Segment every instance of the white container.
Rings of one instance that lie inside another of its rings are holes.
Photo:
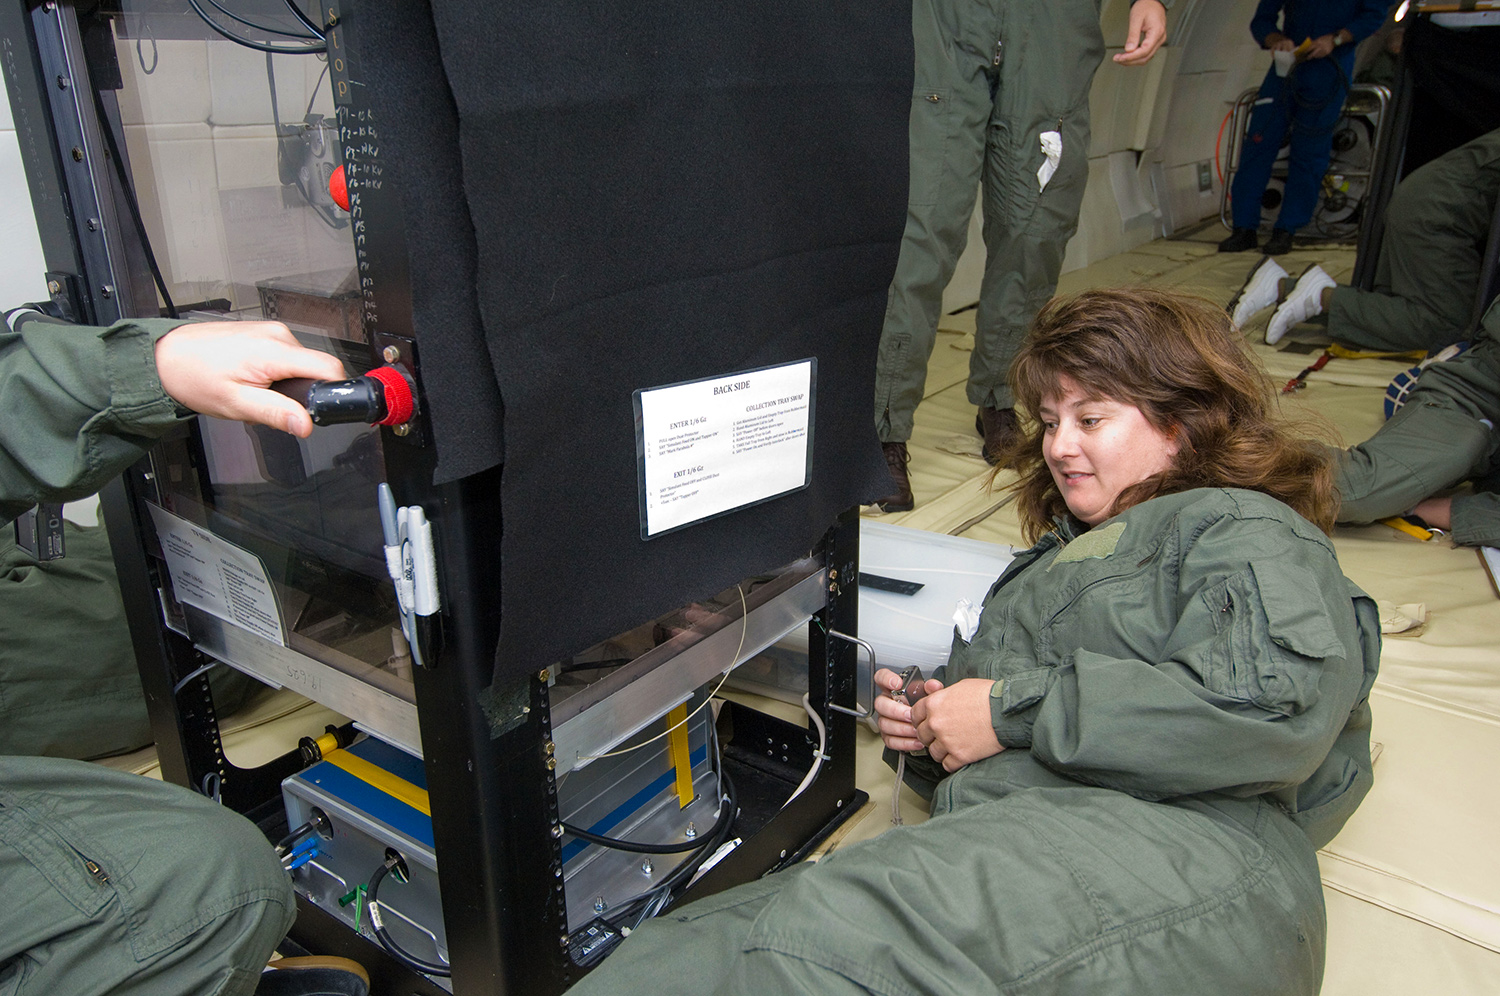
[[[965,597],[978,609],[990,587],[1014,558],[1014,548],[867,520],[861,523],[860,572],[924,585],[914,596],[860,586],[858,635],[874,647],[878,666],[896,669],[918,664],[927,676],[947,661],[953,635],[955,607]],[[794,702],[806,691],[807,631],[801,627],[769,650],[739,667],[730,678],[730,685]],[[860,702],[866,700],[867,664],[864,652],[859,650]]]
[[[912,597],[860,586],[859,636],[875,648],[878,665],[895,669],[918,664],[927,676],[947,661],[953,636],[955,608],[960,599],[968,599],[978,610],[989,590],[1015,556],[1012,547],[869,521],[861,523],[860,573],[922,583],[924,587]]]

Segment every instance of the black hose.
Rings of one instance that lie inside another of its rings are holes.
[[[724,772],[719,783],[723,810],[731,815],[727,821],[722,818],[715,825],[716,833],[711,833],[708,841],[670,873],[653,889],[624,903],[615,913],[611,922],[630,916],[649,905],[652,900],[664,891],[668,894],[690,880],[707,859],[713,855],[729,838],[734,817],[738,812],[737,794],[732,779]]]
[[[326,43],[316,45],[290,46],[276,46],[253,41],[244,37],[234,34],[211,18],[197,0],[187,0],[189,4],[207,26],[226,39],[254,50],[276,54],[302,55],[327,51]]]
[[[733,821],[738,813],[737,793],[732,779],[725,771],[720,776],[722,812],[711,833],[709,842],[704,847],[701,856],[695,855],[676,869],[664,879],[658,889],[674,889],[691,878],[706,859],[728,840]]]
[[[624,840],[593,833],[563,822],[562,827],[567,834],[586,842],[619,850],[648,854],[675,854],[701,849],[705,845],[695,838],[680,842],[668,844],[651,844]],[[728,807],[721,807],[719,818],[708,833],[710,839],[716,836],[732,822],[734,812]]]
[[[286,5],[297,19],[305,26],[321,38],[326,38],[325,28],[310,18],[301,8],[295,0],[285,0]]]
[[[400,947],[391,937],[379,920],[379,914],[375,907],[377,902],[379,885],[394,865],[394,860],[387,860],[377,869],[367,886],[366,897],[371,913],[372,928],[377,940],[392,957],[413,970],[437,977],[451,977],[451,970],[445,966],[425,961],[410,954]]]
[[[296,39],[311,41],[321,41],[325,38],[321,32],[311,34],[300,32],[290,32],[275,27],[259,24],[234,13],[216,0],[208,0],[209,4],[232,20],[248,27],[266,34],[280,35]]]
[[[286,850],[315,829],[317,824],[311,820],[298,827],[276,844],[275,849],[278,854],[285,854]]]

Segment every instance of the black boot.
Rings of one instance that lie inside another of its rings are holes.
[[[906,442],[887,442],[882,445],[894,491],[888,496],[873,503],[884,512],[895,512],[908,511],[914,508],[914,497],[906,465],[910,459]]]
[[[1256,229],[1235,227],[1229,237],[1221,241],[1218,245],[1218,252],[1241,252],[1258,248],[1258,235]]]
[[[1271,256],[1286,254],[1292,250],[1292,232],[1281,228],[1273,228],[1272,232],[1265,245],[1264,254]]]

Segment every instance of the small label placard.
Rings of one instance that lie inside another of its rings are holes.
[[[177,599],[278,645],[286,646],[283,622],[278,601],[264,566],[256,555],[222,539],[206,529],[152,504],[150,508]]]
[[[647,539],[806,487],[810,483],[816,358],[635,392],[641,536]]]

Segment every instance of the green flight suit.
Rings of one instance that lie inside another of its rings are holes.
[[[1017,0],[916,0],[913,6],[916,78],[910,121],[910,176],[908,216],[879,346],[874,420],[882,442],[905,441],[911,437],[913,415],[922,396],[943,294],[965,246],[977,190],[982,186],[986,258],[967,396],[976,405],[1007,409],[1014,404],[1007,380],[1009,366],[1038,310],[1054,293],[1068,239],[1074,234],[1088,173],[1090,88],[1104,51],[1097,0],[1024,3]],[[1043,134],[1057,135],[1061,146],[1056,172],[1043,185],[1038,173],[1046,161]]]
[[[253,991],[266,960],[296,915],[292,888],[271,847],[252,823],[184,788],[78,761],[43,757],[0,756],[0,878],[6,898],[0,905],[0,995],[245,996]],[[140,456],[156,438],[190,416],[165,395],[155,372],[153,343],[180,322],[123,322],[104,330],[60,325],[29,313],[0,331],[0,529],[37,500],[60,501],[91,494]],[[54,647],[53,667],[68,668],[80,648],[61,640]]]
[[[1421,166],[1400,183],[1389,202],[1373,288],[1367,291],[1345,286],[1335,287],[1328,308],[1328,334],[1338,343],[1391,352],[1423,349],[1433,352],[1462,339],[1471,320],[1483,254],[1500,194],[1500,132],[1499,128]]]
[[[1337,485],[1342,499],[1339,521],[1360,524],[1407,513],[1421,500],[1466,481],[1474,482],[1475,493],[1453,498],[1451,532],[1455,544],[1500,546],[1500,435],[1494,427],[1500,423],[1500,300],[1487,310],[1470,349],[1451,360],[1430,365],[1422,373],[1403,407],[1369,440],[1338,454]]]
[[[14,542],[12,529],[0,526],[0,754],[37,755],[90,759],[128,752],[152,743],[146,704],[106,530],[65,522],[65,558],[39,562]],[[265,687],[252,678],[226,667],[208,675],[219,715],[235,713],[252,691]],[[68,647],[68,667],[58,667],[57,648]]]
[[[153,742],[144,698],[105,528],[82,528],[65,522],[65,558],[39,562],[14,543],[10,528],[0,527],[0,754],[92,758],[135,750]],[[67,648],[65,667],[59,660],[59,648]]]
[[[4,882],[5,902],[0,905],[0,994],[20,996],[246,996],[254,991],[268,957],[295,919],[295,903],[288,878],[265,837],[247,819],[181,787],[79,761],[52,758],[0,757],[0,882]]]
[[[162,435],[191,416],[163,392],[154,366],[154,342],[183,322],[163,319],[120,322],[106,329],[75,328],[30,311],[15,318],[13,328],[0,328],[0,428],[0,523],[8,523],[41,500],[64,502],[94,495]]]
[[[933,819],[837,851],[821,861],[708,898],[645,924],[574,990],[577,996],[764,993],[993,994],[1313,994],[1321,984],[1326,923],[1315,850],[1334,836],[1372,784],[1367,697],[1379,664],[1379,622],[1374,603],[1342,575],[1329,539],[1284,505],[1256,492],[1204,489],[1153,499],[1067,541],[1054,534],[1019,556],[990,592],[973,640],[957,639],[942,679],[1004,679],[991,699],[994,728],[1006,750],[947,775],[927,757],[909,756],[907,782],[931,796]]]

